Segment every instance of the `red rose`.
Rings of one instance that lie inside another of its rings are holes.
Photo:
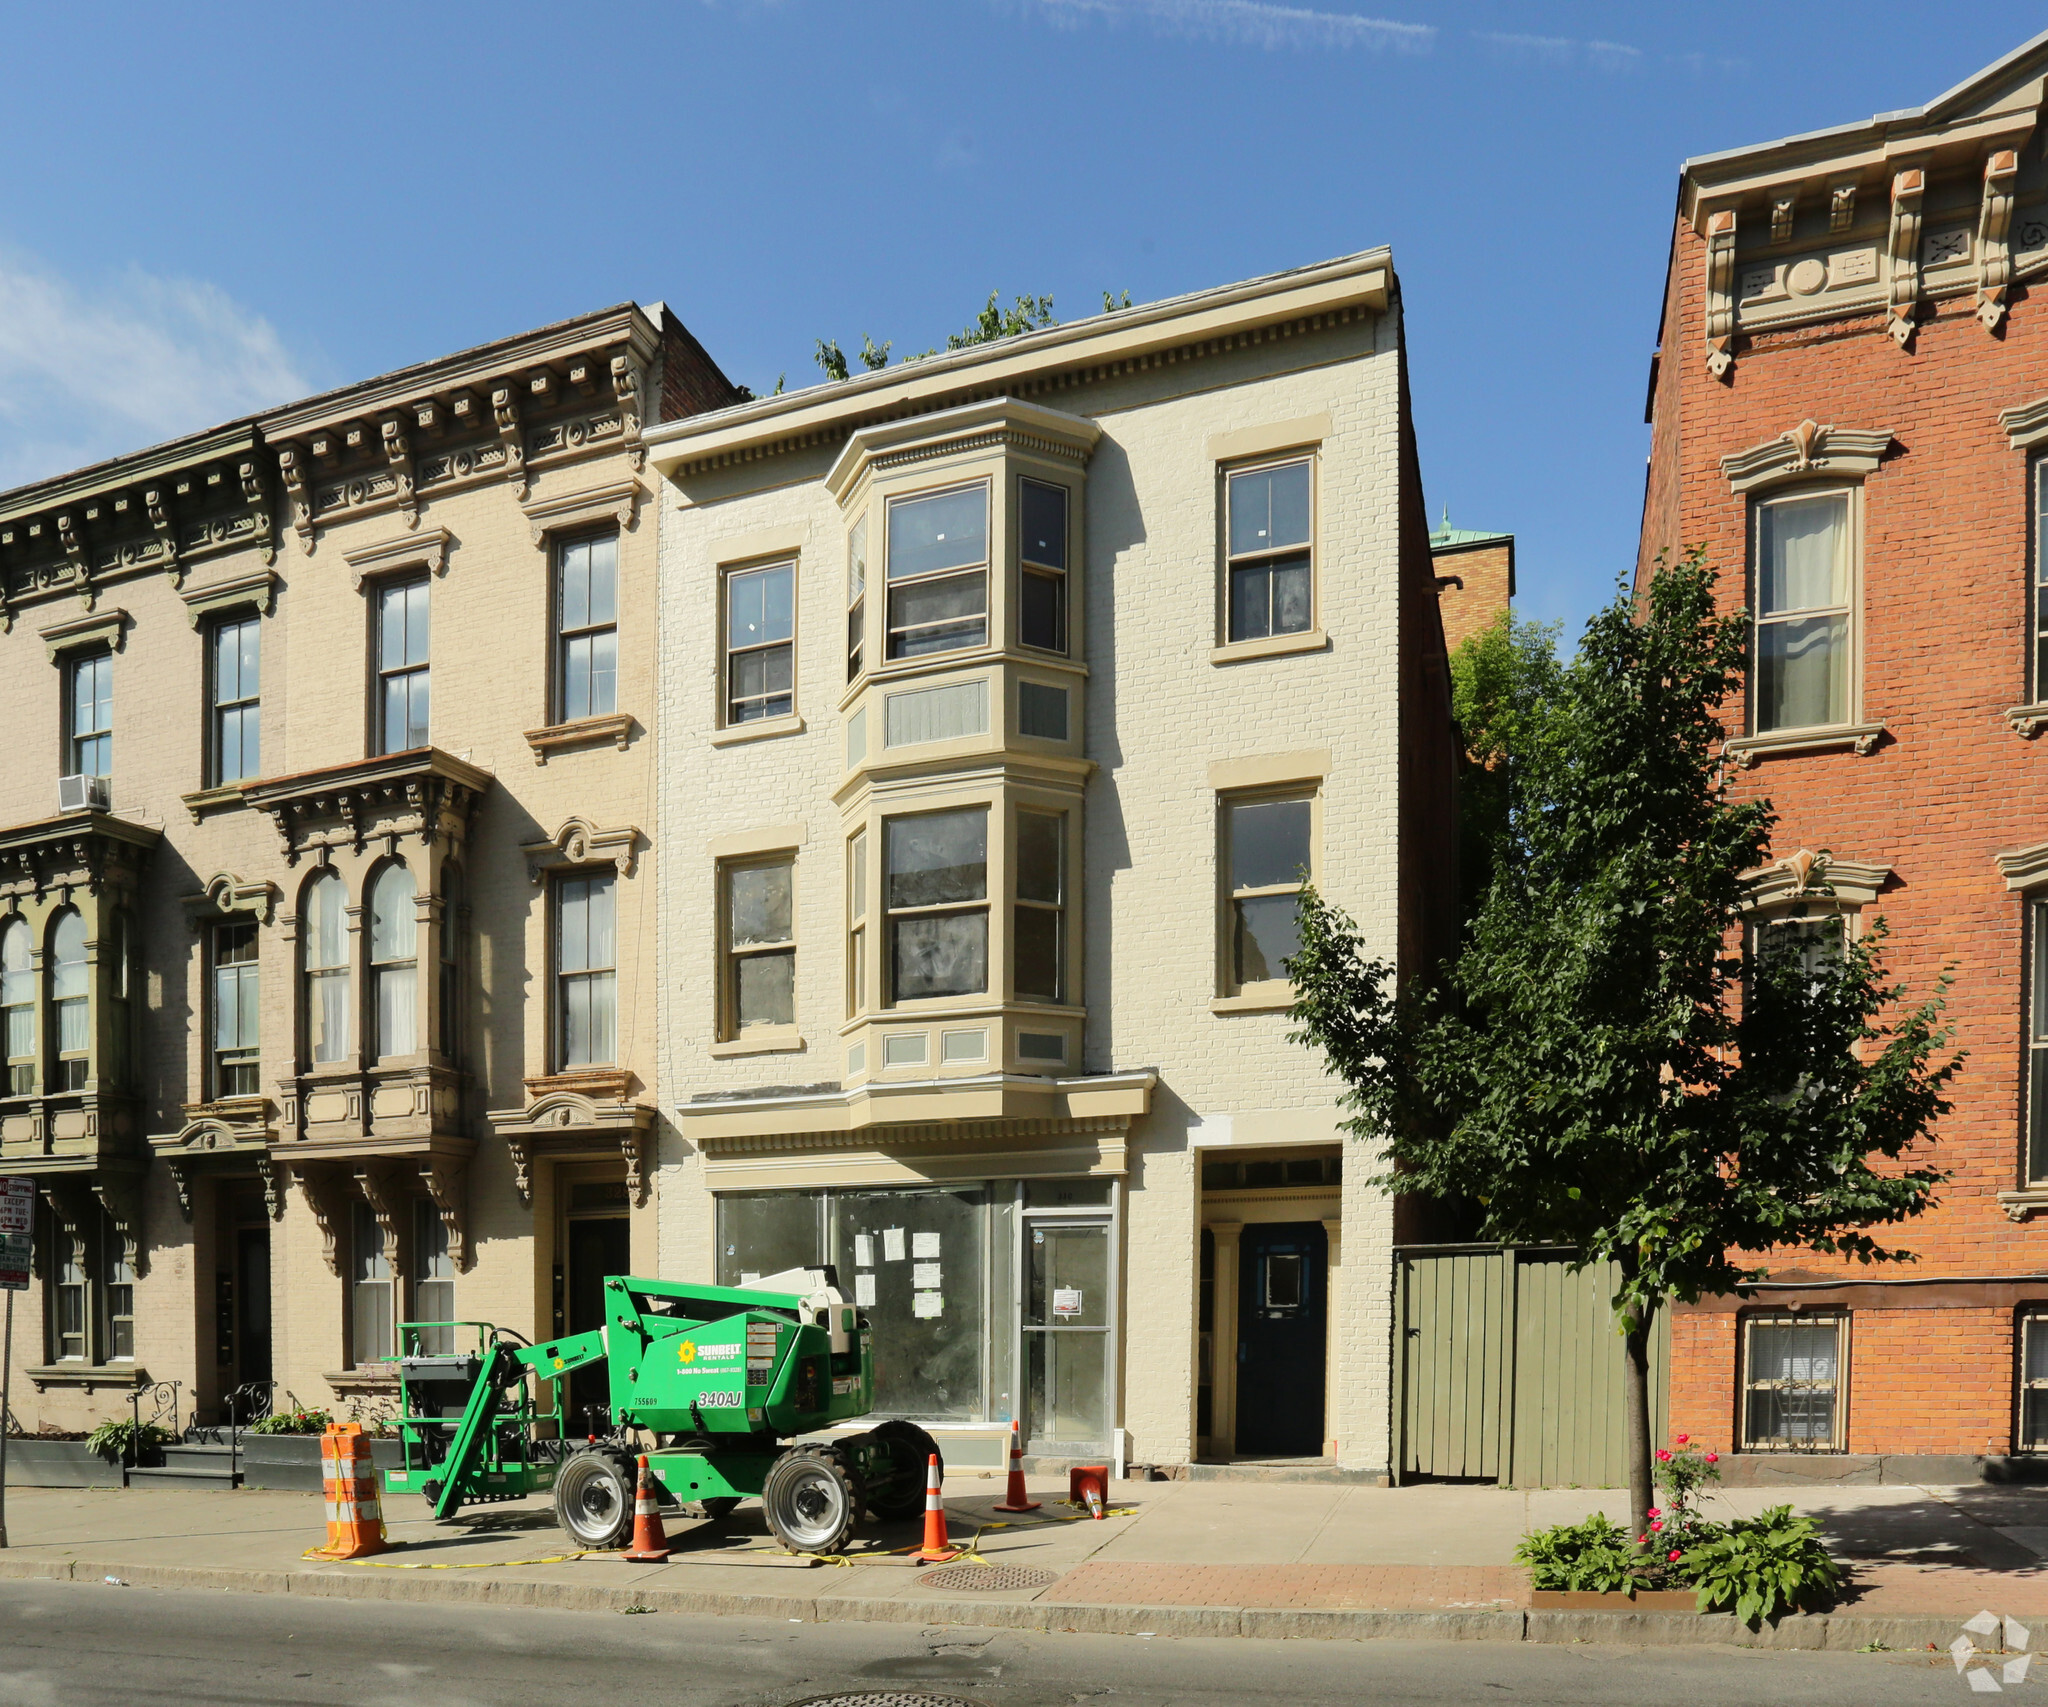
[[[1648,1526],[1652,1532],[1660,1532],[1664,1526],[1661,1521],[1655,1521]]]
[[[1668,1562],[1675,1562],[1679,1560],[1681,1556],[1681,1552],[1677,1549],[1672,1549],[1668,1555]]]
[[[1667,1462],[1671,1460],[1672,1456],[1671,1451],[1664,1449],[1658,1449],[1656,1456],[1657,1460],[1661,1462]]]
[[[1708,1463],[1718,1463],[1718,1454],[1710,1452],[1705,1455],[1705,1461]]]
[[[1683,1446],[1689,1443],[1689,1435],[1681,1433],[1676,1436],[1676,1444]]]

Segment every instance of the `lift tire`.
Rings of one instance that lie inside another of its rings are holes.
[[[847,1455],[836,1446],[819,1444],[792,1448],[778,1457],[765,1476],[761,1498],[770,1529],[791,1552],[833,1555],[843,1550],[866,1503],[865,1490]]]
[[[723,1522],[741,1503],[740,1497],[730,1496],[717,1496],[704,1499],[698,1502],[708,1519],[715,1522]]]
[[[554,1508],[559,1525],[578,1547],[595,1550],[623,1546],[632,1529],[637,1478],[635,1468],[622,1455],[587,1450],[570,1454],[562,1462],[553,1487]]]
[[[892,1419],[879,1424],[862,1438],[869,1444],[869,1462],[873,1468],[867,1487],[868,1508],[878,1520],[889,1522],[907,1521],[923,1512],[930,1456],[939,1455],[939,1446],[927,1432],[904,1420]],[[943,1456],[939,1466],[943,1477]]]

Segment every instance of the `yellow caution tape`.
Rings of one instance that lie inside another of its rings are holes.
[[[457,1562],[407,1562],[375,1557],[338,1561],[384,1568],[427,1569],[501,1568],[525,1565],[541,1565],[572,1561],[607,1550],[586,1550],[570,1554],[528,1559]],[[302,1553],[302,1558],[327,1557],[320,1549],[312,1549]]]

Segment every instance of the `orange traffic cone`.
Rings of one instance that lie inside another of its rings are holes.
[[[341,1560],[355,1559],[389,1550],[382,1521],[377,1476],[369,1440],[359,1424],[328,1425],[321,1439],[323,1490],[327,1523],[327,1546],[317,1550],[318,1556]]]
[[[998,1511],[1020,1513],[1040,1509],[1040,1503],[1029,1499],[1024,1478],[1018,1421],[1012,1420],[1012,1441],[1009,1454],[1008,1484],[1005,1500],[992,1508]]]
[[[929,1456],[923,1539],[921,1545],[911,1556],[913,1562],[920,1564],[942,1564],[960,1557],[960,1551],[949,1546],[945,1513],[942,1500],[940,1460],[936,1453]]]
[[[632,1545],[620,1555],[624,1561],[639,1563],[665,1563],[671,1556],[659,1514],[658,1500],[647,1456],[638,1457],[638,1474],[636,1487]]]

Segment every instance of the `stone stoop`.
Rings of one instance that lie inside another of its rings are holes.
[[[242,1479],[232,1447],[224,1445],[181,1443],[163,1447],[164,1463],[153,1466],[132,1466],[127,1472],[129,1485],[183,1487],[198,1489],[231,1489],[239,1486]]]

